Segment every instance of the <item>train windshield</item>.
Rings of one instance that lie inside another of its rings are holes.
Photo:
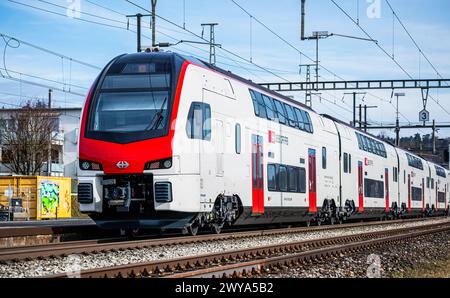
[[[100,132],[142,132],[152,130],[164,129],[167,121],[163,120],[167,118],[167,104],[169,93],[168,91],[156,91],[152,92],[130,92],[108,93],[101,93],[96,103],[92,130]]]
[[[121,65],[119,71],[117,66],[108,72],[103,79],[94,100],[91,105],[87,134],[92,138],[121,143],[125,143],[163,136],[168,132],[169,121],[172,101],[173,73],[171,59],[160,59],[155,61],[140,63],[128,63]]]

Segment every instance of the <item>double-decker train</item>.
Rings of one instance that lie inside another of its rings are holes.
[[[185,229],[195,234],[199,228],[209,228],[218,233],[225,225],[245,225],[305,222],[343,221],[350,218],[373,217],[373,218],[449,214],[449,171],[327,115],[319,115],[306,106],[198,59],[167,52],[145,53],[119,55],[105,67],[91,88],[82,113],[79,142],[78,197],[81,211],[90,215],[102,228],[134,229],[155,227],[163,229]]]

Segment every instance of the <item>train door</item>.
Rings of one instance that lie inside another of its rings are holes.
[[[197,115],[194,117],[198,123],[197,126],[204,131],[197,134],[202,135],[200,142],[199,156],[200,166],[200,203],[210,204],[215,202],[218,194],[215,188],[216,176],[216,145],[217,141],[221,136],[217,134],[215,124],[216,115],[213,108],[209,104],[215,96],[203,88],[202,101],[203,107],[196,110]]]
[[[385,204],[386,212],[389,212],[390,210],[390,197],[389,180],[389,170],[387,167],[385,170]]]
[[[216,164],[216,177],[223,177],[224,175],[224,145],[225,141],[224,124],[221,120],[216,120],[215,125],[215,142]]]
[[[425,178],[422,178],[422,211],[425,211]]]
[[[316,150],[314,149],[309,149],[308,152],[308,173],[309,171],[308,178],[309,186],[308,190],[309,194],[309,212],[312,213],[316,213],[317,211],[317,184],[316,159]]]
[[[364,202],[363,183],[363,163],[362,161],[358,161],[358,210],[360,213],[364,212]]]
[[[263,155],[264,157],[263,148],[263,137],[258,135],[252,135],[252,215],[259,215],[264,214],[264,176]]]

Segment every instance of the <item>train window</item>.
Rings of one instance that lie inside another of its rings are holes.
[[[374,198],[384,198],[384,182],[370,179],[365,179],[364,181],[365,197]]]
[[[274,102],[278,117],[278,121],[282,124],[286,124],[286,112],[281,102],[275,99],[273,99],[273,103]]]
[[[376,140],[363,135],[359,133],[356,133],[359,149],[368,152],[375,154],[382,157],[387,158],[387,154],[385,146],[383,143]]]
[[[352,171],[352,156],[353,155],[349,154],[348,161],[348,172],[351,173]]]
[[[411,155],[407,153],[406,154],[409,166],[422,170],[423,170],[423,164],[421,159],[415,156]]]
[[[274,120],[277,118],[276,115],[274,108],[274,105],[272,100],[270,97],[263,95],[262,96],[265,106],[267,114],[267,118],[270,120]]]
[[[298,120],[298,128],[301,130],[305,131],[305,122],[303,118],[303,114],[301,112],[298,108],[294,107],[294,110]]]
[[[441,177],[446,178],[446,174],[444,169],[435,165],[436,174]]]
[[[279,190],[283,192],[283,191],[286,192],[288,188],[287,187],[287,171],[286,166],[280,165],[278,168],[278,182]]]
[[[188,116],[186,128],[187,134],[190,139],[211,140],[211,112],[210,105],[208,104],[197,102],[192,102]]]
[[[361,135],[357,133],[356,136],[357,136],[358,144],[360,150],[363,150],[363,146],[362,137]]]
[[[259,113],[259,117],[267,119],[267,114],[265,105],[261,94],[257,92],[255,94],[258,106]]]
[[[303,117],[306,119],[305,124],[306,122],[305,127],[308,132],[313,133],[313,127],[311,119],[308,112],[304,111],[301,112],[304,113],[305,116]]]
[[[393,167],[393,180],[394,182],[398,182],[398,171],[397,167]]]
[[[121,73],[126,74],[150,73],[155,73],[157,69],[157,65],[160,71],[161,69],[162,68],[166,68],[170,67],[164,63],[128,63],[123,68],[121,72]]]
[[[171,82],[169,73],[165,74],[160,74],[130,75],[110,75],[106,76],[104,81],[102,85],[102,89],[144,89],[165,88],[169,88]]]
[[[300,168],[299,175],[299,192],[302,193],[306,193],[306,172],[305,168]]]
[[[292,107],[290,105],[286,104],[284,104],[285,108],[287,112],[288,120],[290,126],[293,127],[297,127],[297,118]]]
[[[404,169],[404,184],[406,184],[406,172]]]
[[[322,147],[322,168],[325,169],[327,168],[327,151],[326,147]]]
[[[344,173],[348,173],[348,154],[346,153],[344,153],[344,162],[343,160]]]
[[[298,190],[298,169],[293,167],[289,167],[289,191],[292,192],[297,192]]]
[[[430,177],[427,177],[427,181],[426,183],[428,190],[430,187]]]
[[[434,189],[435,185],[434,182],[434,178],[431,178],[431,189]]]
[[[417,187],[412,187],[411,190],[411,197],[412,201],[422,201],[422,189]]]
[[[256,91],[250,90],[249,89],[250,95],[251,95],[254,108],[254,111],[256,116],[260,116],[259,107],[255,92]]]
[[[441,203],[445,203],[445,193],[443,192],[438,192],[438,202]]]
[[[237,154],[240,154],[241,152],[241,128],[240,124],[236,124],[235,129],[235,150]]]
[[[270,164],[269,163],[267,172],[268,180],[268,190],[271,191],[275,191],[277,190],[276,179],[276,166],[272,164]]]

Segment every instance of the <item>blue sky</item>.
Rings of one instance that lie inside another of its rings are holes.
[[[67,0],[18,0],[14,1],[61,14],[57,15],[45,12],[10,1],[2,0],[0,4],[0,32],[82,61],[101,67],[114,57],[122,53],[133,53],[136,47],[135,34],[127,30],[125,14],[135,14],[140,10],[124,0],[81,0],[81,19],[117,26],[122,28],[113,28],[66,17]],[[285,79],[294,81],[303,80],[305,75],[298,75],[298,64],[310,62],[253,20],[251,28],[252,38],[250,43],[250,18],[230,0],[158,0],[158,14],[180,25],[184,22],[189,30],[201,34],[201,23],[217,21],[216,39],[223,47],[272,71]],[[424,52],[444,78],[450,78],[450,20],[448,16],[450,5],[449,0],[389,0],[394,9]],[[320,42],[320,60],[322,65],[345,79],[407,79],[407,75],[372,42],[333,37]],[[70,90],[84,95],[99,71],[38,50],[23,44],[16,48],[8,47],[4,53],[5,42],[0,39],[1,58],[5,55],[6,66],[12,77],[20,78],[16,71],[58,82],[51,82],[24,76],[22,78],[69,90],[68,83],[75,85]],[[374,0],[335,0],[354,19],[359,16],[361,26],[369,32],[390,55],[394,52],[396,59],[413,78],[437,78],[437,74],[419,53],[398,22],[394,22],[393,36],[393,15],[385,0],[380,0],[380,18],[368,18],[367,10]],[[311,41],[300,41],[300,0],[235,0],[241,6],[308,56],[315,58],[315,43]],[[363,33],[329,0],[307,0],[306,32],[321,31],[363,37]],[[0,77],[0,106],[23,103],[29,97],[46,97],[47,89],[5,79]],[[282,79],[249,64],[218,49],[218,65],[256,82],[276,82]],[[347,121],[351,119],[351,98],[347,96],[343,99],[343,91],[322,93],[323,99],[314,98],[314,109],[321,113],[327,113]],[[369,119],[373,122],[393,123],[395,112],[391,102],[391,91],[372,91],[365,96],[363,104],[380,106],[375,110],[370,110]],[[441,106],[430,99],[427,107],[431,114],[438,122],[450,122],[450,91],[433,89],[430,93]],[[402,122],[417,122],[422,105],[420,91],[406,91],[407,97],[401,99]],[[157,41],[162,42],[173,42],[177,40],[199,40],[180,29],[157,18]],[[81,106],[85,98],[81,96],[55,91],[54,96],[58,106]],[[179,45],[170,49],[208,59],[208,46]],[[321,69],[322,80],[333,80],[338,78]],[[150,0],[134,0],[137,4],[150,8]],[[142,34],[151,35],[147,17]],[[450,130],[440,130],[439,137],[450,136]],[[292,94],[301,102],[304,94]],[[144,37],[143,43],[148,46],[151,42]],[[134,29],[134,21],[130,19],[130,29]],[[0,59],[0,71],[6,68]],[[404,131],[403,134],[412,134],[416,131]],[[425,128],[419,133],[430,133]],[[10,46],[18,46],[11,40]]]

